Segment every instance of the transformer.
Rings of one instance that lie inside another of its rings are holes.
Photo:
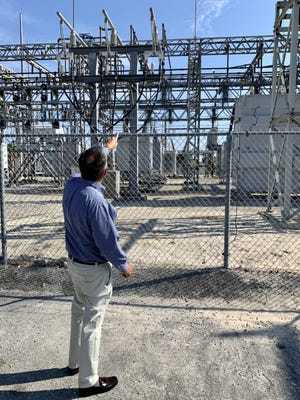
[[[279,190],[283,191],[284,185],[286,162],[292,166],[292,180],[291,185],[293,193],[300,193],[300,182],[298,178],[300,170],[300,131],[299,126],[295,123],[290,124],[288,128],[284,117],[276,126],[277,132],[294,132],[289,134],[290,152],[282,153],[282,149],[285,145],[284,141],[286,135],[281,135],[276,133],[271,136],[274,144],[273,149],[270,145],[270,135],[269,131],[271,111],[271,96],[267,95],[254,94],[247,96],[242,96],[236,102],[234,121],[235,119],[233,141],[233,157],[232,182],[238,191],[251,193],[255,192],[264,193],[268,192],[268,185],[271,177],[274,172],[271,167],[271,157],[275,158],[279,161],[278,172],[280,185]],[[288,109],[285,95],[279,95],[276,105],[275,115],[284,115],[288,113]],[[300,96],[296,95],[296,102],[295,113],[300,113]]]

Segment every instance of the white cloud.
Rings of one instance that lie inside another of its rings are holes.
[[[213,27],[213,23],[215,19],[221,16],[226,7],[233,4],[231,3],[236,0],[234,0],[197,0],[197,36],[202,35],[209,36],[213,35],[214,31]]]

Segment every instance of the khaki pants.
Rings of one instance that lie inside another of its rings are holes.
[[[112,267],[110,263],[101,264],[96,266],[76,263],[69,259],[68,266],[74,287],[75,294],[72,302],[71,315],[71,328],[70,339],[69,362],[69,367],[74,368],[79,367],[79,388],[86,388],[95,385],[99,378],[98,368],[101,333],[101,329],[106,309],[112,294]]]

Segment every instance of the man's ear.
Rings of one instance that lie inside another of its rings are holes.
[[[102,182],[107,175],[108,173],[108,169],[106,168],[103,173],[102,177],[97,181],[101,183],[102,183]]]

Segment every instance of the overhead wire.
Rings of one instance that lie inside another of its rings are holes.
[[[157,102],[159,93],[161,90],[163,82],[164,70],[164,68],[160,66],[161,75],[158,87],[155,95],[155,99],[152,104],[152,106],[150,110],[150,112],[141,127],[136,130],[135,133],[137,133],[144,128],[149,121],[151,117]]]
[[[103,132],[96,127],[92,127],[91,124],[92,124],[91,119],[92,113],[100,99],[101,95],[101,91],[99,91],[97,98],[92,107],[89,118],[87,118],[83,110],[81,104],[80,106],[75,90],[75,86],[73,82],[71,87],[73,95],[74,101],[70,96],[64,88],[64,93],[70,102],[87,124],[97,132],[102,134]],[[135,103],[118,119],[110,124],[106,129],[105,133],[109,132],[116,125],[121,122],[135,109],[141,98],[145,87],[146,75],[145,70],[143,70],[143,75],[142,88],[139,93],[139,95]],[[114,110],[115,110],[117,87],[117,79],[115,79],[115,85],[114,94],[115,92],[114,101]],[[103,78],[102,83],[101,87],[103,87]]]
[[[65,95],[83,120],[97,133],[105,134],[111,131],[116,125],[125,120],[138,105],[144,93],[146,85],[147,70],[145,64],[142,69],[143,74],[143,78],[141,86],[141,89],[135,102],[130,107],[130,108],[123,113],[120,118],[115,119],[115,113],[117,97],[118,79],[118,74],[115,74],[113,97],[113,104],[111,114],[110,124],[106,126],[104,131],[93,125],[92,117],[93,113],[103,94],[103,84],[104,76],[102,67],[100,68],[101,74],[100,72],[99,92],[87,116],[80,103],[80,101],[77,97],[74,78],[71,83],[72,98],[65,88],[63,90]],[[134,133],[137,133],[143,129],[149,121],[153,113],[155,106],[157,103],[158,97],[164,83],[163,79],[165,71],[164,66],[164,61],[160,61],[159,70],[160,78],[157,90],[149,113],[147,117],[139,128],[136,129]],[[168,60],[171,71],[172,69],[170,58]]]

